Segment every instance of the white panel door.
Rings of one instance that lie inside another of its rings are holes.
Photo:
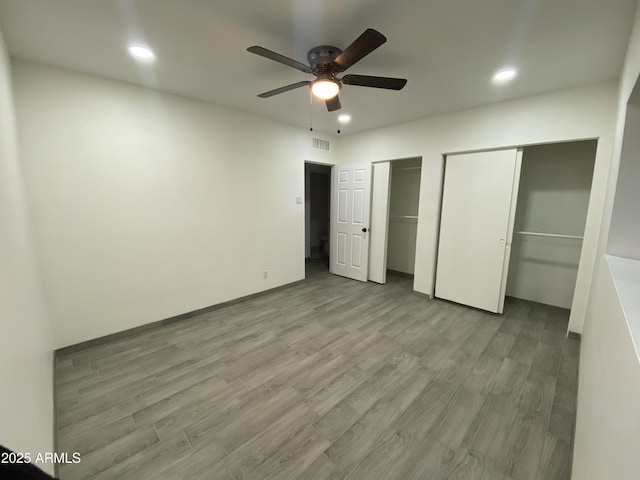
[[[332,273],[357,280],[366,282],[368,270],[368,255],[369,245],[368,238],[370,199],[370,164],[351,164],[334,167],[334,183],[333,187],[334,199],[332,206],[332,232],[333,238],[331,242],[332,256]]]
[[[516,207],[512,190],[519,180],[517,176],[517,150],[507,150],[447,156],[446,160],[435,292],[437,297],[500,314],[504,299],[503,278],[506,274],[507,247],[511,242],[510,234],[511,209]]]
[[[368,279],[375,282],[382,284],[386,283],[387,258],[388,233],[391,175],[391,166],[390,162],[372,163],[371,227],[369,234],[370,239],[369,262],[369,268]]]

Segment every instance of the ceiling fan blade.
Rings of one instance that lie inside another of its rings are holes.
[[[263,47],[257,46],[252,46],[248,48],[247,47],[247,51],[271,60],[278,62],[296,69],[306,73],[313,73],[310,67],[302,63],[267,49]]]
[[[298,88],[309,85],[312,82],[308,81],[301,81],[296,83],[285,86],[269,91],[259,94],[258,97],[263,98],[267,98],[276,95]]]
[[[341,105],[338,94],[335,97],[328,99],[325,101],[327,108],[327,110],[331,112],[334,111],[341,109]]]
[[[357,75],[346,75],[340,80],[343,84],[369,87],[396,90],[401,90],[406,85],[407,81],[406,79],[373,76]]]
[[[334,60],[334,64],[338,69],[338,71],[344,71],[346,70],[386,42],[386,37],[379,32],[373,29],[368,29],[362,34],[350,45]]]

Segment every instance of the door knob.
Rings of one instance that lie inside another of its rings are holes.
[[[362,228],[362,232],[365,233],[369,230],[365,227],[366,228]]]

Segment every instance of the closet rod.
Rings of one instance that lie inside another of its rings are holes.
[[[421,166],[416,166],[418,167],[396,167],[392,169],[395,171],[404,171],[417,170],[421,170]]]
[[[545,233],[535,232],[520,231],[515,233],[520,235],[535,236],[545,237],[560,238],[568,239],[583,240],[583,236],[579,236],[560,234]]]
[[[404,215],[389,215],[390,218],[403,219],[418,219],[418,216]]]

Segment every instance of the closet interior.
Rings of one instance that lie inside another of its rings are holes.
[[[387,269],[413,275],[415,266],[416,241],[417,233],[419,192],[420,188],[421,158],[391,161],[391,178],[387,256]]]
[[[571,307],[581,253],[595,161],[596,140],[531,146],[523,148],[521,170],[506,290],[506,295],[513,297],[568,309]]]
[[[370,271],[369,280],[385,283],[387,270],[413,275],[415,270],[415,263],[418,217],[419,196],[422,158],[413,158],[376,163],[373,167],[372,212],[372,232],[371,248],[376,250],[378,243],[383,251],[379,256],[370,249]],[[386,229],[386,235],[379,234],[382,229]],[[379,265],[371,265],[372,261]]]

